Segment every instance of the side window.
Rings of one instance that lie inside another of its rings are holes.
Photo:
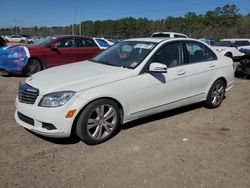
[[[105,41],[101,39],[95,39],[100,46],[103,47],[109,47],[110,45]]]
[[[167,67],[172,67],[179,66],[184,64],[182,56],[182,50],[181,43],[179,42],[174,42],[176,43],[172,43],[168,44],[160,49],[153,57],[152,62],[157,62],[162,63],[167,65]]]
[[[66,39],[57,40],[59,41],[55,42],[55,44],[57,47],[58,48],[70,48],[75,47],[75,42],[74,38],[64,38]]]
[[[97,47],[97,46],[93,40],[94,39],[86,38],[77,38],[77,42],[76,40],[77,47]]]
[[[215,54],[214,54],[212,50],[211,50],[206,46],[204,44],[193,41],[186,41],[185,44],[187,51],[188,64],[208,61],[216,60],[217,58]]]

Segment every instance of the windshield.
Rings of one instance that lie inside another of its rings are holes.
[[[228,41],[218,41],[216,42],[215,42],[214,46],[219,46],[232,47],[232,42]]]
[[[93,62],[98,63],[114,66],[126,67],[127,68],[133,69],[139,65],[145,58],[149,53],[149,52],[158,44],[153,42],[133,41],[123,41],[119,43],[118,43],[104,51],[92,59]]]
[[[40,40],[42,41],[38,40],[40,41],[34,44],[36,46],[43,46],[49,43],[53,40],[57,38],[58,37],[47,37],[47,38]]]

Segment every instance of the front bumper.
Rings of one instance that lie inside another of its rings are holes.
[[[21,74],[27,63],[25,62],[28,60],[18,59],[7,59],[1,58],[0,61],[0,70],[7,72],[19,74]]]
[[[70,137],[73,123],[75,118],[85,102],[87,102],[82,99],[74,96],[70,101],[63,106],[55,108],[39,107],[38,104],[42,96],[38,96],[37,101],[32,105],[30,104],[20,103],[17,96],[16,100],[16,104],[15,119],[17,123],[29,130],[43,136],[50,137],[56,137],[60,138],[65,137]],[[77,109],[72,118],[67,118],[65,117],[68,111],[73,109]],[[45,125],[49,125],[53,125],[56,129],[49,129]]]
[[[22,73],[22,69],[21,71],[6,69],[7,68],[1,68],[1,65],[0,67],[0,71],[13,74],[16,75],[22,75],[23,71]]]

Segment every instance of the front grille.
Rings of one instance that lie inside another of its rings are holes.
[[[34,120],[31,118],[27,116],[26,116],[23,114],[19,112],[17,112],[17,114],[20,120],[21,120],[26,123],[31,125],[34,126]]]
[[[39,90],[27,84],[24,84],[20,83],[19,86],[19,90],[18,94],[19,102],[29,104],[34,104],[36,100],[38,95],[39,95]]]

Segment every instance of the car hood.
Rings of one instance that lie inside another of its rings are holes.
[[[79,91],[85,90],[90,88],[125,79],[133,76],[133,70],[124,68],[106,65],[95,63],[88,61],[81,61],[83,62],[71,63],[73,64],[64,65],[52,68],[39,72],[26,79],[26,83],[30,85],[35,88],[39,89],[39,95],[42,95],[53,92],[69,90],[78,92]]]

